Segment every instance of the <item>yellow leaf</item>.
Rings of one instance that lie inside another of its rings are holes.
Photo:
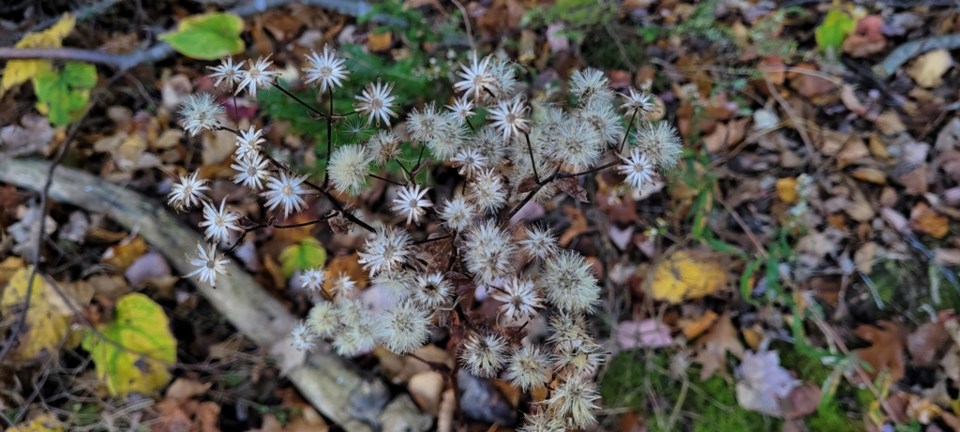
[[[674,304],[679,303],[686,299],[694,299],[706,296],[723,288],[726,284],[727,272],[716,260],[702,259],[687,251],[676,251],[658,264],[655,270],[651,287],[653,297],[658,300],[664,300]]]
[[[104,253],[103,260],[105,263],[114,267],[121,271],[126,270],[134,261],[147,252],[148,248],[143,239],[139,235],[123,241],[119,244],[110,248]]]
[[[798,195],[797,191],[798,181],[792,177],[778,179],[776,182],[776,190],[781,201],[788,204],[793,204],[797,202]]]
[[[12,276],[25,265],[23,259],[15,256],[11,256],[0,262],[0,286],[6,286]]]
[[[907,70],[907,74],[920,86],[926,88],[933,88],[941,85],[944,74],[952,67],[954,63],[949,51],[942,49],[938,49],[919,56]]]
[[[75,17],[66,13],[56,24],[44,31],[26,34],[14,47],[19,48],[57,48],[62,46],[62,41],[73,29],[75,25]],[[4,91],[32,79],[39,73],[51,67],[50,60],[12,60],[7,63],[0,86],[0,91]]]
[[[14,356],[17,360],[23,361],[33,359],[44,353],[52,354],[57,352],[61,344],[66,342],[69,330],[70,314],[55,306],[50,301],[58,295],[38,273],[34,276],[32,288],[30,292],[30,303],[27,312],[24,330],[18,338],[18,346]],[[32,266],[19,268],[10,279],[0,300],[0,314],[9,320],[17,320],[27,297],[28,281],[32,272]]]
[[[123,296],[117,301],[114,312],[115,320],[101,328],[99,334],[91,331],[86,334],[82,345],[91,355],[96,367],[97,376],[105,382],[110,395],[123,397],[131,393],[138,393],[150,396],[157,394],[160,389],[168,383],[171,377],[168,369],[176,360],[176,342],[169,328],[167,316],[161,307],[144,294],[134,293]]]
[[[56,418],[54,415],[47,413],[38,416],[28,422],[17,425],[5,430],[8,432],[62,432],[65,430],[61,423]]]

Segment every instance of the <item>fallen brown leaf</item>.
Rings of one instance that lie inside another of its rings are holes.
[[[872,371],[865,371],[871,379],[876,377],[880,372],[889,371],[891,382],[897,382],[904,376],[905,370],[905,342],[906,332],[901,326],[891,321],[880,320],[878,326],[868,325],[862,325],[853,330],[857,336],[871,344],[869,347],[853,350],[854,354],[871,366]]]

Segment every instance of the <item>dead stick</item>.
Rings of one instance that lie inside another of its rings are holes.
[[[165,59],[175,53],[174,49],[168,44],[164,42],[159,42],[151,47],[125,54],[115,54],[98,51],[75,48],[30,48],[32,49],[6,47],[0,48],[0,59],[39,59],[72,60],[108,65],[114,67],[121,72],[145,63],[151,63]],[[355,0],[254,0],[227,11],[242,17],[252,16],[270,9],[296,2],[301,4],[331,9],[339,13],[352,16],[362,16],[371,10],[370,5],[363,1]]]
[[[280,302],[271,296],[239,265],[230,262],[227,275],[220,276],[216,289],[198,283],[197,288],[237,329],[268,352],[307,399],[323,414],[348,431],[374,431],[380,426],[379,413],[370,413],[371,407],[381,407],[388,403],[390,393],[382,381],[363,377],[342,358],[331,353],[328,346],[323,346],[303,360],[290,345],[290,331],[297,320]],[[50,199],[80,207],[89,212],[103,214],[132,230],[136,230],[151,245],[164,254],[179,273],[184,274],[192,270],[183,254],[194,249],[201,238],[195,231],[187,228],[169,211],[160,204],[135,192],[74,169],[60,167],[54,172],[49,195]],[[38,160],[16,159],[0,156],[0,181],[38,192],[43,186],[51,163]],[[408,399],[398,399],[386,407],[401,415],[391,418],[391,422],[401,421],[409,425],[411,430],[426,430],[432,421],[417,410]]]

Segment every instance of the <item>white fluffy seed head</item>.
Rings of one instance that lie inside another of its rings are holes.
[[[402,299],[406,298],[412,294],[416,283],[416,279],[412,273],[408,271],[400,269],[389,273],[380,273],[372,278],[371,283],[371,287],[381,287],[391,296],[396,299]]]
[[[603,348],[592,340],[589,339],[582,342],[574,343],[568,343],[557,345],[554,350],[555,356],[554,369],[562,376],[580,375],[585,376],[592,377],[603,363],[606,359],[606,353]]]
[[[344,66],[345,60],[336,56],[336,51],[330,48],[329,45],[324,45],[321,55],[314,51],[306,56],[308,66],[304,68],[305,76],[305,84],[310,84],[316,82],[320,87],[320,92],[324,93],[328,91],[342,86],[342,81],[346,79],[348,72]]]
[[[599,103],[597,102],[611,103],[615,97],[614,93],[609,87],[609,82],[602,71],[592,68],[588,68],[583,70],[577,71],[571,76],[570,83],[570,93],[577,98],[581,106],[585,106],[590,103]]]
[[[360,114],[366,115],[368,124],[375,124],[379,126],[382,123],[390,127],[390,118],[397,115],[393,109],[397,98],[391,94],[393,87],[393,83],[384,84],[379,80],[375,83],[368,83],[360,95],[356,96],[356,100],[355,107]]]
[[[309,312],[306,321],[312,332],[317,336],[323,338],[331,336],[340,326],[340,322],[337,308],[334,303],[322,301],[314,305]]]
[[[436,107],[434,103],[430,103],[422,109],[415,109],[408,114],[406,124],[407,130],[413,140],[421,142],[427,142],[437,138],[441,129],[446,126],[447,119]]]
[[[518,387],[525,391],[530,388],[535,387],[542,387],[550,380],[550,370],[548,366],[552,360],[549,354],[536,345],[528,345],[514,351],[510,358],[506,371],[506,377],[513,385]]]
[[[426,308],[411,301],[402,301],[393,308],[384,313],[379,319],[378,334],[384,346],[394,353],[401,354],[412,352],[422,347],[429,340],[430,332],[429,327],[431,322],[430,314]]]
[[[440,218],[450,230],[459,232],[465,230],[472,224],[475,217],[476,217],[477,211],[473,204],[467,201],[463,195],[459,194],[446,202],[440,214]]]
[[[492,333],[483,335],[476,333],[470,333],[466,338],[463,343],[460,354],[460,359],[466,371],[475,376],[483,378],[491,378],[495,376],[503,366],[506,360],[507,343],[501,336]]]
[[[398,158],[401,152],[401,139],[391,131],[385,130],[378,130],[370,139],[367,144],[368,150],[371,154],[375,163],[382,166],[389,162]]]
[[[316,346],[316,342],[317,336],[312,331],[310,327],[305,321],[301,320],[294,327],[291,332],[292,345],[299,351],[312,351]]]
[[[446,115],[442,115],[442,120],[437,128],[434,137],[424,142],[437,159],[448,160],[455,156],[456,152],[463,147],[463,143],[467,136],[467,131],[464,124],[451,116]]]
[[[366,319],[354,325],[349,326],[345,326],[339,331],[334,334],[332,344],[337,353],[342,356],[356,356],[371,351],[376,345],[377,340],[376,333],[376,328],[371,319]]]
[[[467,145],[471,148],[475,150],[486,159],[486,163],[488,167],[494,167],[501,163],[507,154],[509,149],[505,144],[501,136],[496,129],[486,126],[481,129],[477,134],[471,137]]]
[[[586,320],[582,314],[578,312],[569,313],[560,311],[549,318],[548,325],[551,331],[550,335],[547,340],[554,348],[566,345],[577,345],[592,340],[590,335],[586,327]]]
[[[333,152],[329,161],[329,175],[335,189],[340,192],[355,195],[359,194],[366,185],[366,180],[370,172],[370,164],[373,158],[364,147],[352,144],[338,146]]]
[[[430,200],[425,196],[430,188],[421,188],[421,185],[404,186],[393,201],[392,210],[402,217],[406,217],[406,224],[414,223],[419,225],[420,219],[426,212],[426,209],[433,206]]]
[[[596,424],[596,419],[592,411],[598,409],[597,401],[600,397],[595,384],[591,378],[574,376],[569,378],[554,389],[551,397],[544,401],[551,413],[556,416],[565,418],[569,425],[575,428],[582,429],[590,427]]]
[[[194,136],[198,135],[202,130],[216,130],[220,125],[220,118],[225,112],[224,107],[213,98],[213,96],[207,93],[191,94],[185,98],[179,110],[180,124],[189,135]]]
[[[621,174],[625,176],[624,182],[629,185],[632,189],[639,191],[646,184],[651,183],[654,173],[654,168],[652,163],[646,155],[641,152],[639,148],[633,148],[629,154],[629,158],[622,155],[617,155],[623,163],[617,166],[617,171]]]
[[[479,171],[470,184],[467,196],[477,209],[487,213],[491,213],[499,210],[506,204],[507,198],[505,187],[499,174],[494,169],[488,169]]]
[[[509,325],[519,325],[524,323],[529,319],[537,314],[537,309],[542,308],[542,300],[534,284],[529,280],[513,276],[506,280],[501,289],[494,291],[491,295],[494,299],[503,303],[498,309]]]
[[[495,221],[489,219],[471,228],[468,232],[466,244],[464,248],[464,259],[467,269],[479,283],[489,284],[499,277],[505,277],[512,273],[515,267],[514,258],[516,248],[510,240],[510,236],[498,227]]]
[[[562,417],[557,417],[552,415],[547,410],[543,409],[534,414],[527,414],[524,418],[524,424],[516,432],[567,432],[567,428]]]
[[[268,178],[265,190],[260,194],[268,200],[265,203],[268,209],[273,210],[281,207],[284,218],[288,217],[291,213],[298,212],[307,204],[301,196],[308,193],[301,185],[306,181],[306,176],[292,175],[288,176],[286,171],[280,171],[279,176]]]
[[[366,239],[363,249],[360,251],[358,262],[373,276],[381,272],[389,273],[399,268],[405,261],[409,253],[410,237],[406,230],[395,228],[386,228],[380,227]]]
[[[599,299],[599,287],[596,279],[591,272],[591,265],[578,253],[567,250],[563,250],[545,261],[538,283],[543,290],[548,301],[556,306],[563,312],[580,311],[588,312],[592,310],[595,304]]]
[[[346,273],[340,273],[339,275],[332,279],[332,285],[331,289],[334,296],[338,299],[354,298],[357,294],[357,283]]]
[[[576,171],[581,171],[589,168],[595,164],[601,156],[604,145],[602,139],[595,129],[586,122],[573,121],[564,123],[558,133],[556,141],[552,142],[547,151],[556,162],[570,166]]]
[[[300,286],[306,290],[313,292],[319,292],[322,288],[325,278],[325,272],[322,268],[318,267],[304,270],[299,277]]]
[[[679,161],[682,151],[682,142],[675,128],[667,122],[662,121],[654,123],[643,122],[635,132],[634,137],[637,147],[643,154],[647,156],[660,172],[669,170],[676,166]]]
[[[335,303],[337,314],[342,327],[334,333],[333,346],[339,355],[355,355],[372,349],[376,343],[376,334],[371,312],[366,308],[360,300],[340,298]]]
[[[412,299],[423,307],[430,309],[434,309],[448,307],[452,299],[454,292],[454,286],[439,273],[429,273],[431,274],[419,275],[416,278]]]
[[[559,250],[556,238],[550,229],[539,226],[533,226],[527,228],[518,244],[522,252],[530,259],[544,260],[555,254]]]
[[[611,104],[606,102],[590,102],[577,113],[578,121],[582,121],[590,125],[597,133],[603,142],[610,146],[614,146],[619,145],[623,138],[624,134],[624,129],[621,122],[621,117],[615,110]]]

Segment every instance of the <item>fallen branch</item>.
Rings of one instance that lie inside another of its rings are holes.
[[[340,357],[330,352],[329,347],[322,346],[303,360],[303,354],[290,347],[290,331],[297,320],[281,303],[267,293],[243,268],[232,262],[227,267],[228,274],[218,277],[217,289],[199,283],[196,289],[242,333],[267,351],[281,368],[286,368],[289,379],[318,410],[346,430],[362,432],[380,430],[381,426],[388,426],[392,430],[422,431],[430,427],[432,420],[419,412],[407,395],[391,401],[388,389],[380,379],[362,376]],[[54,174],[48,196],[53,200],[71,204],[90,212],[104,214],[132,231],[136,229],[146,242],[165,255],[181,275],[193,270],[184,258],[185,251],[193,250],[201,238],[196,232],[185,227],[166,208],[139,194],[77,170],[61,167]],[[43,189],[50,162],[0,157],[0,182],[35,191]]]
[[[164,59],[174,54],[174,49],[168,44],[164,42],[159,42],[148,48],[124,54],[116,54],[99,51],[74,48],[18,48],[6,47],[0,48],[0,59],[41,59],[74,60],[106,65],[114,67],[119,71],[124,71],[144,63],[153,63]],[[360,0],[252,0],[228,11],[241,17],[245,17],[261,13],[273,8],[293,3],[297,3],[329,9],[345,15],[354,16],[362,16],[371,10],[370,4]]]
[[[917,56],[930,51],[939,49],[952,50],[960,48],[960,34],[951,34],[910,41],[899,46],[886,56],[883,61],[875,66],[874,69],[877,74],[885,78],[895,73],[904,64],[913,58]]]

